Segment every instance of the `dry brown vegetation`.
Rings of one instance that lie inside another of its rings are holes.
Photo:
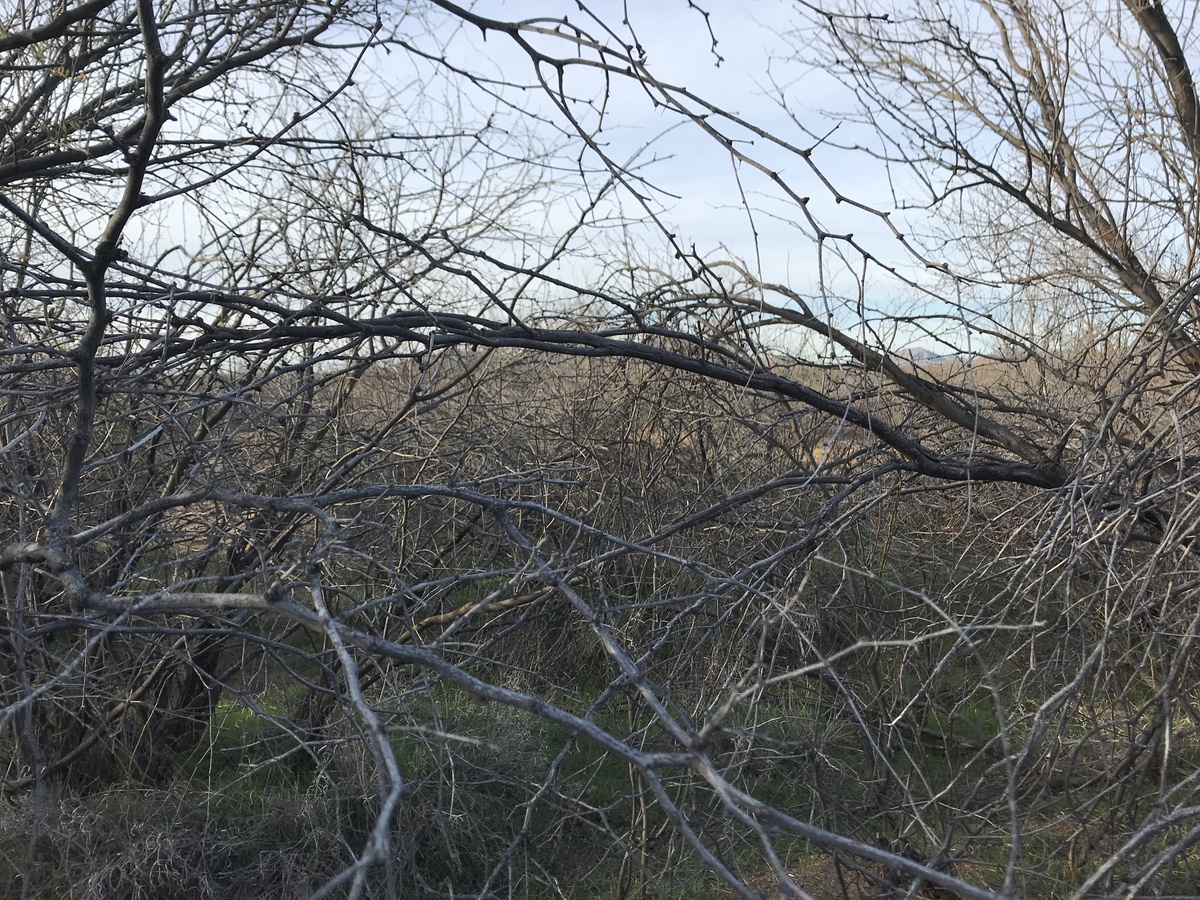
[[[1200,147],[1185,9],[1131,0],[1103,11],[1054,1],[948,3],[931,12],[858,0],[798,5],[794,54],[853,85],[873,151],[798,111],[791,124],[815,134],[805,147],[657,78],[630,22],[598,10],[507,22],[450,3],[214,4],[110,0],[42,7],[0,2],[0,794],[0,895],[25,898],[282,897],[1124,897],[1188,895],[1200,879],[1200,693],[1195,692],[1200,560],[1197,550],[1196,178]],[[810,293],[685,247],[632,163],[610,159],[604,138],[643,96],[728,154],[813,242],[821,283]],[[842,195],[828,154],[872,153],[911,175],[928,212],[907,237],[884,199]],[[835,199],[894,230],[879,248],[822,225],[797,176],[766,164],[782,152]],[[515,50],[525,68],[502,76],[456,49],[468,30]],[[391,88],[377,76],[390,54],[411,65],[413,83]],[[950,347],[940,359],[896,349],[909,332]],[[920,299],[904,310],[873,295],[881,281]]]

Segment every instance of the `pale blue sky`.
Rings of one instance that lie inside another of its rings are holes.
[[[819,294],[818,257],[812,235],[797,206],[764,176],[744,165],[736,170],[728,152],[689,121],[654,107],[636,81],[614,80],[599,139],[612,158],[622,163],[651,140],[641,159],[658,159],[641,172],[659,189],[652,204],[685,249],[694,246],[706,259],[739,257],[764,280],[782,282],[808,296]],[[839,122],[836,111],[850,106],[844,91],[829,77],[796,61],[793,5],[785,0],[730,0],[707,7],[723,61],[718,67],[703,17],[682,0],[628,0],[631,25],[646,52],[649,68],[660,81],[680,86],[802,148],[814,143],[781,109],[775,85],[784,87],[789,103],[812,133],[824,133]],[[379,99],[383,126],[402,131],[410,123],[426,134],[458,116],[462,124],[482,123],[494,109],[491,101],[463,81],[449,85],[418,57],[395,47],[367,55],[354,78],[366,97]],[[424,52],[444,56],[454,66],[512,84],[533,81],[530,60],[503,34],[488,36],[417,6],[412,19],[388,23]],[[798,195],[811,197],[810,208],[829,232],[850,232],[885,263],[920,271],[879,219],[845,204],[839,205],[802,160],[758,140],[746,151],[779,173]],[[849,197],[884,209],[893,200],[885,169],[860,155],[851,155],[827,146],[813,154],[824,175]],[[597,35],[601,30],[580,13],[574,0],[479,0],[471,7],[481,15],[508,20],[564,16]],[[549,99],[539,92],[498,88],[521,112],[508,114],[503,127],[532,129],[552,141],[556,133],[525,113],[552,115]],[[160,212],[164,235],[158,243],[177,242],[192,252],[202,229],[192,212],[176,207]],[[868,300],[894,308],[912,298],[913,290],[875,270],[867,279]],[[856,260],[853,278],[839,271],[836,260],[827,252],[822,273],[828,290],[854,298],[861,269]],[[604,94],[604,82],[591,70],[577,66],[569,71],[568,91],[594,100]],[[588,8],[618,30],[625,5],[619,0],[594,0]],[[661,235],[648,228],[643,233],[648,256],[669,259],[669,247]],[[544,211],[552,230],[569,223],[575,207],[567,203]],[[565,42],[547,36],[542,47],[547,53],[565,54]],[[753,208],[760,242],[755,247],[745,205]],[[636,218],[643,214],[627,195],[622,211]],[[845,141],[854,126],[841,121],[838,136]],[[229,217],[240,214],[235,202]],[[920,338],[905,336],[900,345]]]
[[[682,0],[629,0],[630,25],[646,51],[649,68],[659,80],[683,86],[718,105],[760,125],[801,147],[813,143],[781,110],[772,81],[786,87],[790,105],[801,111],[810,130],[823,133],[832,125],[818,110],[846,108],[846,94],[832,79],[796,61],[793,41],[786,36],[796,23],[792,4],[777,0],[732,0],[707,6],[723,62],[718,67],[703,17]],[[730,155],[690,123],[679,125],[679,117],[655,108],[635,83],[614,84],[601,138],[615,159],[622,160],[657,135],[651,155],[666,158],[647,169],[646,176],[666,193],[658,197],[682,242],[710,255],[722,245],[754,266],[756,253]],[[816,255],[808,229],[783,220],[800,217],[797,207],[762,175],[741,166],[742,186],[756,212],[762,276],[809,292],[817,289]],[[851,232],[894,265],[911,262],[877,219],[832,201],[828,191],[800,160],[757,141],[749,152],[779,171],[799,195],[811,197],[811,209],[831,232]],[[478,29],[466,28],[447,38],[450,60],[507,78],[527,79],[530,63],[500,34],[481,41]],[[893,202],[883,166],[830,149],[814,154],[824,174],[849,196],[886,208]],[[499,19],[560,18],[564,15],[595,34],[600,30],[573,3],[562,0],[480,0],[471,7],[477,13]],[[626,5],[618,0],[601,0],[586,5],[598,17],[619,30]],[[602,82],[580,70],[571,74],[567,85],[581,95],[600,96]],[[545,100],[529,97],[530,109],[545,109]],[[833,283],[843,291],[850,285],[838,278]],[[852,127],[842,122],[840,137]]]

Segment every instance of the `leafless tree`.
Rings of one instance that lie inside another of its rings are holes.
[[[723,891],[738,896],[1133,896],[1187,885],[1196,837],[1195,557],[1193,273],[1197,129],[1183,8],[954,3],[915,15],[864,1],[811,8],[796,50],[853,86],[878,158],[924,180],[927,212],[908,236],[882,197],[856,197],[821,168],[827,154],[853,151],[780,90],[804,144],[655,77],[636,20],[575,5],[550,17],[508,21],[448,2],[207,4],[93,0],[74,6],[5,5],[0,22],[0,186],[4,501],[0,505],[0,791],[13,802],[0,823],[11,894],[69,889],[85,896],[262,893],[264,883],[296,896],[669,896]],[[614,158],[604,137],[619,104],[652,104],[719,148],[793,219],[821,267],[859,273],[804,292],[741,260],[704,257],[674,233],[641,161]],[[893,235],[876,246],[825,225],[804,180]],[[933,361],[895,351],[904,328],[964,346]],[[135,788],[159,807],[177,798],[176,829],[137,830]],[[881,277],[921,298],[915,314],[881,303],[867,286]],[[454,49],[466,32],[499,49],[504,70]],[[47,863],[66,844],[84,847],[87,874]]]

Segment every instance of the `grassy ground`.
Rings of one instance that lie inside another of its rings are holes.
[[[1050,593],[1039,599],[1039,630],[981,632],[967,647],[956,633],[907,643],[889,638],[930,635],[942,625],[917,591],[897,588],[898,577],[850,579],[842,566],[815,571],[811,590],[826,601],[792,643],[765,630],[746,641],[732,623],[683,666],[685,646],[664,648],[658,688],[685,715],[698,722],[721,696],[724,673],[762,664],[763,687],[732,710],[710,744],[710,756],[728,776],[769,804],[827,829],[928,860],[943,849],[950,871],[975,883],[999,888],[1012,846],[1014,800],[1020,839],[1015,888],[1029,898],[1067,896],[1150,815],[1165,786],[1181,785],[1171,803],[1187,806],[1188,772],[1200,771],[1200,737],[1184,699],[1171,708],[1169,756],[1161,748],[1132,757],[1155,714],[1159,676],[1151,639],[1130,628],[1108,644],[1148,660],[1142,670],[1116,660],[1054,708],[1048,705],[1095,637],[1081,614]],[[287,729],[303,695],[264,676],[254,693],[223,698],[203,744],[148,779],[117,770],[84,786],[53,782],[0,808],[0,896],[89,900],[305,897],[355,860],[379,810],[374,766],[352,721],[336,715],[320,738],[302,746]],[[699,862],[626,764],[542,721],[397,672],[377,681],[371,699],[390,714],[391,741],[408,790],[392,826],[393,867],[371,874],[368,898],[479,895],[519,898],[709,898],[728,892]],[[593,705],[614,677],[603,658],[576,654],[531,632],[521,638],[538,652],[541,678],[553,663],[554,701],[649,749],[664,741],[629,690],[617,691],[603,708]],[[728,820],[704,783],[681,772],[666,787],[710,849],[769,897],[777,887],[760,845]],[[774,846],[783,866],[814,898],[865,898],[908,887],[889,873],[819,854],[802,842],[777,836]],[[990,585],[957,578],[950,566],[922,586],[958,623],[1005,622],[1013,602]],[[1200,857],[1185,848],[1151,885],[1162,893],[1187,895],[1200,880]],[[1187,833],[1187,820],[1154,836],[1103,890],[1108,892]],[[510,660],[485,674],[534,691],[546,686]],[[770,677],[793,670],[812,649],[835,659],[821,676]],[[1013,775],[1000,734],[1011,748],[1038,747]]]
[[[355,742],[332,741],[309,752],[286,753],[284,741],[236,702],[224,702],[207,746],[180,763],[173,778],[153,787],[120,780],[81,793],[53,783],[44,788],[33,847],[28,840],[34,815],[32,794],[0,809],[0,896],[81,900],[304,897],[346,866],[364,843],[378,805],[370,765]],[[699,865],[624,764],[548,725],[439,691],[437,719],[441,732],[397,725],[393,744],[410,789],[392,830],[396,862],[391,886],[382,872],[369,883],[368,897],[454,895],[488,889],[497,896],[597,898],[664,897],[684,899],[726,896],[727,890]],[[757,739],[777,749],[739,762],[736,741],[714,750],[755,794],[784,810],[869,841],[928,854],[918,837],[886,833],[897,820],[888,799],[861,769],[862,758],[849,728],[829,720],[823,732],[814,725],[821,709],[766,698],[757,710]],[[996,886],[1010,847],[991,799],[978,786],[999,779],[994,762],[974,745],[976,728],[988,728],[985,711],[975,710],[970,729],[937,713],[926,717],[927,734],[913,735],[893,761],[896,775],[922,797],[921,781],[941,787],[943,803],[922,810],[924,821],[958,834],[971,851],[952,865],[959,876]],[[1023,823],[1022,890],[1029,897],[1064,896],[1117,841],[1076,821],[1079,796],[1031,777],[1029,789],[1048,793],[1035,818]],[[817,898],[881,896],[888,875],[813,852],[803,842],[781,839],[775,844],[786,869]],[[769,896],[775,881],[756,847],[720,818],[712,794],[682,779],[671,789],[711,847]],[[1157,889],[1185,893],[1200,864],[1186,855]],[[973,835],[955,819],[973,802],[996,820]],[[1116,815],[1116,797],[1100,800]]]

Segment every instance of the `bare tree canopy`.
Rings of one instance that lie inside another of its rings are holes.
[[[744,10],[612,3],[262,2],[0,0],[0,796],[0,895],[19,897],[1186,897],[1200,881],[1200,695],[1192,692],[1199,608],[1196,388],[1200,373],[1200,110],[1194,74],[1197,11],[1182,3],[959,0],[783,4],[767,55],[725,39]],[[671,78],[672,51],[761,88],[749,113]],[[688,209],[737,197],[712,250],[686,224]]]

